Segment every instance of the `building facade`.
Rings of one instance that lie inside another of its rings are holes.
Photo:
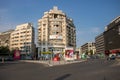
[[[104,34],[102,32],[101,34],[95,37],[95,41],[96,45],[95,43],[96,49],[96,53],[104,53],[105,51],[105,47],[104,38]]]
[[[81,52],[83,53],[87,53],[88,55],[93,54],[97,53],[96,52],[95,42],[87,42],[89,43],[85,43],[85,44],[81,46]]]
[[[47,12],[44,12],[44,16],[40,19],[38,21],[38,45],[39,43],[38,53],[42,52],[51,51],[52,49],[53,53],[60,53],[64,51],[66,49],[64,48],[71,47],[75,49],[76,47],[76,29],[73,23],[73,20],[67,17],[65,13],[64,13],[56,7],[52,7],[54,8]]]
[[[116,18],[108,25],[107,25],[106,29],[104,33],[105,45],[105,51],[110,51],[111,53],[120,52],[120,16]]]
[[[13,30],[15,31],[11,33],[10,46],[10,48],[11,50],[18,49],[20,50],[21,54],[30,54],[34,53],[34,48],[35,50],[34,45],[34,29],[32,23],[24,23],[26,24],[17,25],[15,30]]]
[[[0,33],[0,46],[8,46],[9,48],[10,44],[10,37],[11,33],[15,30],[11,30],[7,31]]]

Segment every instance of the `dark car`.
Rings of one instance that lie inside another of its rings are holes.
[[[0,61],[4,61],[2,60],[7,61],[13,61],[14,60],[12,56],[3,56],[5,57],[0,57]]]

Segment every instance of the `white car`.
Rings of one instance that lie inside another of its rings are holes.
[[[116,58],[119,59],[120,59],[120,53],[117,53]]]

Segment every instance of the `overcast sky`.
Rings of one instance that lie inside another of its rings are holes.
[[[112,20],[118,16],[120,16],[120,0],[0,0],[0,32],[6,31],[9,29],[15,29],[16,26],[27,22],[32,22],[34,25],[36,33],[37,31],[37,22],[43,15],[45,11],[48,11],[54,7],[52,6],[56,6],[65,13],[66,13],[66,15],[74,20],[74,23],[76,27],[77,47],[79,47],[87,42],[93,42],[96,36],[104,31],[104,27],[108,25]]]

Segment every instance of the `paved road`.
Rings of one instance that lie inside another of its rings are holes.
[[[120,62],[116,61],[112,61],[96,60],[92,60],[88,61],[79,63],[70,64],[58,66],[54,66],[50,67],[45,65],[34,63],[27,63],[21,62],[17,63],[5,64],[0,64],[0,80],[120,80]]]

